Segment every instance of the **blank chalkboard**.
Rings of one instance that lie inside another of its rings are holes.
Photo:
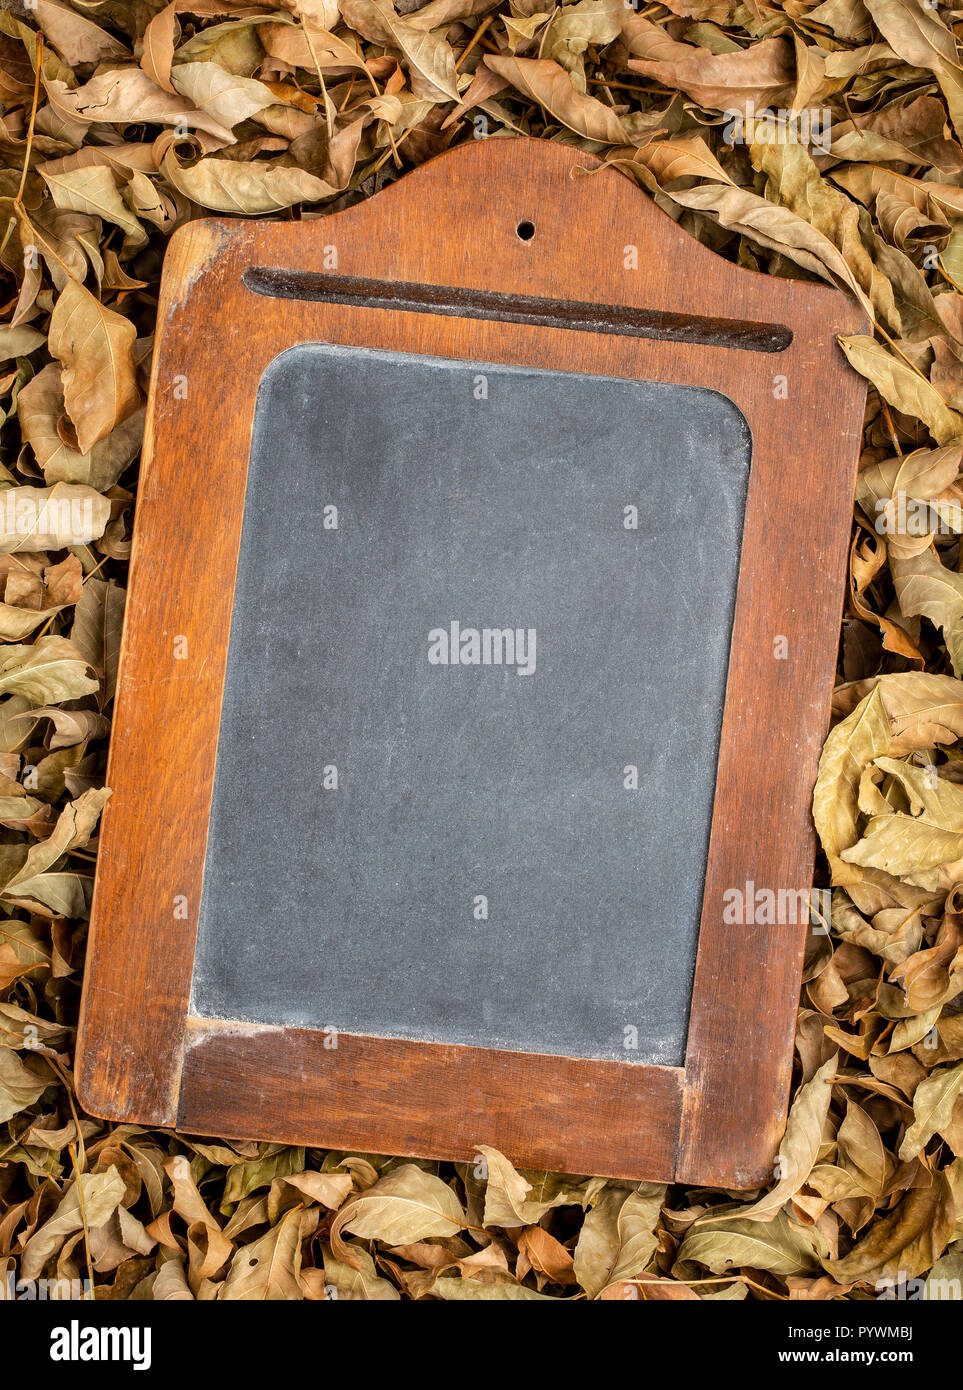
[[[750,430],[737,406],[713,390],[313,343],[290,348],[268,366],[257,397],[194,971],[192,1012],[209,1017],[594,1058],[680,1065],[684,1056],[751,451]]]

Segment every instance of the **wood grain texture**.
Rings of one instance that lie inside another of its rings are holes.
[[[209,1020],[189,1020],[178,1129],[238,1137],[264,1133],[284,1142],[467,1161],[486,1143],[510,1155],[524,1154],[524,1165],[547,1170],[670,1181],[674,1173],[683,1084],[682,1069],[574,1059],[508,1051],[340,1034],[333,1049],[319,1031],[290,1028],[234,1027]]]
[[[866,328],[861,310],[836,290],[735,269],[679,229],[625,178],[578,150],[550,142],[500,139],[459,146],[349,211],[304,223],[208,221],[189,224],[173,237],[165,266],[108,779],[115,792],[104,814],[82,1012],[77,1084],[82,1102],[94,1114],[209,1132],[452,1157],[493,1139],[520,1165],[746,1187],[766,1181],[784,1121],[805,927],[723,924],[723,892],[731,887],[808,888],[815,848],[809,806],[832,690],[865,383],[846,365],[834,336]],[[315,1033],[187,1027],[191,975],[255,400],[260,375],[280,351],[307,340],[708,387],[734,400],[752,427],[753,454],[679,1126],[680,1073],[671,1069],[359,1038],[323,1055]],[[791,327],[793,342],[780,353],[363,305],[265,298],[246,289],[241,276],[253,265],[323,274],[334,246],[340,275]],[[530,241],[515,235],[523,218],[536,226]],[[629,246],[638,246],[638,270],[625,269]],[[786,660],[774,659],[775,638],[786,638]]]

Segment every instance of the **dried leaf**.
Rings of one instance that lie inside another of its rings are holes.
[[[85,1225],[89,1228],[104,1225],[124,1198],[126,1187],[124,1179],[115,1167],[111,1166],[102,1172],[82,1174],[72,1182],[53,1215],[38,1229],[25,1246],[21,1263],[21,1275],[27,1279],[36,1279],[41,1275],[47,1263],[58,1251],[68,1237]]]
[[[469,1278],[441,1278],[434,1281],[431,1287],[432,1294],[446,1301],[557,1301],[548,1295],[542,1294],[524,1285],[506,1282],[492,1283]]]
[[[822,1146],[824,1128],[829,1111],[831,1096],[831,1080],[838,1066],[838,1058],[835,1052],[797,1092],[789,1112],[785,1134],[780,1143],[776,1166],[777,1182],[757,1202],[737,1209],[726,1217],[727,1222],[735,1217],[764,1222],[772,1221],[783,1207],[799,1190],[807,1180]],[[695,1225],[692,1230],[711,1225],[714,1219],[710,1216]]]
[[[62,364],[64,399],[67,413],[75,427],[79,453],[86,453],[136,411],[140,403],[133,350],[137,331],[130,321],[104,306],[80,284],[70,280],[58,299],[51,320],[49,349]]]
[[[625,18],[623,35],[630,52],[642,56],[629,59],[627,66],[631,70],[681,90],[703,106],[728,111],[742,111],[750,100],[760,111],[771,105],[784,105],[793,92],[793,49],[784,38],[766,38],[746,49],[715,55],[696,45],[674,41],[660,26],[634,13]]]
[[[48,484],[63,483],[86,484],[101,492],[113,486],[140,449],[146,412],[138,410],[85,454],[65,444],[57,428],[65,413],[60,367],[52,362],[21,389],[18,400],[18,412],[25,439],[31,447]]]
[[[843,1259],[826,1262],[826,1269],[837,1282],[878,1284],[886,1280],[895,1285],[924,1273],[944,1251],[953,1231],[954,1207],[950,1188],[944,1173],[936,1172],[929,1187],[912,1189],[890,1213],[872,1226],[865,1237]]]
[[[102,706],[111,700],[115,692],[126,594],[115,582],[91,578],[86,581],[83,594],[75,609],[74,622],[70,635],[71,641],[96,674],[101,685]]]
[[[899,1159],[906,1161],[920,1154],[934,1134],[942,1134],[950,1124],[955,1106],[963,1087],[963,1061],[955,1066],[938,1069],[918,1085],[914,1097],[914,1123],[907,1131],[899,1150]]]
[[[86,792],[62,811],[50,836],[31,847],[21,868],[9,879],[0,892],[0,899],[24,905],[34,910],[67,917],[85,917],[89,910],[90,881],[71,873],[54,871],[58,861],[71,851],[85,846],[93,833],[102,810],[110,795],[109,788]]]
[[[459,100],[454,54],[448,44],[432,31],[419,28],[400,18],[387,0],[340,0],[339,8],[346,23],[367,38],[400,51],[408,63],[412,91],[415,96],[433,101]]]
[[[295,1301],[303,1297],[298,1278],[300,1270],[300,1208],[294,1208],[283,1217],[277,1226],[252,1243],[239,1249],[232,1259],[227,1276],[217,1293],[220,1300]]]
[[[187,98],[194,106],[207,112],[218,124],[230,129],[276,103],[276,98],[263,83],[228,72],[212,61],[180,63],[173,69],[170,80],[176,91]]]
[[[336,190],[324,180],[292,166],[204,157],[192,167],[181,164],[171,149],[163,159],[162,168],[174,187],[193,201],[215,211],[232,214],[261,215],[302,203],[316,202],[332,195]]]
[[[821,756],[813,800],[813,816],[820,839],[830,865],[833,884],[858,883],[862,877],[860,869],[846,862],[841,855],[860,839],[857,826],[859,785],[863,770],[874,758],[888,752],[891,741],[891,727],[878,685],[829,735]]]
[[[332,1227],[332,1244],[334,1249],[350,1262],[349,1247],[339,1247],[341,1231],[350,1231],[359,1237],[380,1240],[392,1245],[412,1243],[432,1237],[450,1236],[465,1228],[467,1217],[452,1189],[438,1178],[411,1164],[404,1164],[389,1173],[363,1194],[340,1210]]]
[[[24,695],[34,706],[79,698],[97,691],[98,683],[87,675],[87,662],[70,642],[59,636],[42,636],[32,645],[14,645],[5,647],[0,664],[0,695],[13,694]]]
[[[40,30],[71,67],[129,56],[124,46],[113,36],[89,19],[58,0],[32,0],[31,7]]]
[[[84,122],[111,123],[121,125],[144,122],[175,127],[179,125],[212,136],[217,143],[225,145],[235,142],[232,132],[205,112],[192,108],[181,95],[166,91],[151,80],[147,73],[136,66],[100,72],[83,86],[73,90],[56,90],[57,105],[73,119]]]
[[[324,1249],[325,1285],[331,1287],[339,1300],[354,1301],[400,1301],[400,1293],[388,1280],[377,1276],[372,1258],[363,1247],[353,1243],[349,1248],[357,1265],[341,1262]]]
[[[587,1213],[574,1252],[574,1272],[578,1282],[589,1298],[599,1298],[607,1287],[640,1275],[657,1249],[658,1241],[655,1231],[666,1189],[660,1184],[642,1184],[635,1191],[617,1186],[606,1186]]]
[[[37,1101],[51,1083],[52,1076],[41,1062],[40,1069],[25,1062],[8,1045],[0,1045],[0,1123],[4,1123]]]
[[[476,1152],[485,1159],[488,1176],[485,1190],[484,1213],[485,1224],[510,1228],[535,1224],[553,1207],[571,1202],[572,1196],[564,1188],[543,1199],[528,1196],[533,1192],[533,1185],[497,1150],[487,1145],[479,1145]]]
[[[885,400],[902,412],[922,420],[939,444],[948,444],[963,439],[963,416],[950,408],[931,384],[910,364],[896,357],[872,339],[862,335],[840,337],[839,342],[852,366],[871,381]]]
[[[546,59],[529,59],[487,54],[484,61],[490,69],[510,83],[524,95],[539,103],[567,128],[584,137],[602,143],[619,145],[628,143],[627,131],[613,110],[596,99],[581,92],[575,87],[569,74],[558,64]]]
[[[785,1277],[804,1275],[817,1267],[817,1257],[810,1235],[791,1222],[784,1211],[780,1211],[771,1221],[731,1220],[692,1230],[687,1234],[679,1251],[678,1264],[683,1265],[690,1261],[703,1265],[715,1274],[725,1273],[735,1268],[749,1267]]]

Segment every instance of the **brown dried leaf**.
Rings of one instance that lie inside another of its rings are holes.
[[[331,1230],[332,1247],[342,1260],[351,1263],[353,1248],[342,1243],[339,1236],[342,1231],[350,1231],[359,1237],[380,1240],[394,1246],[415,1242],[432,1237],[451,1236],[463,1229],[467,1223],[467,1217],[452,1189],[437,1177],[411,1164],[404,1164],[390,1172],[339,1211]]]
[[[51,319],[49,345],[50,353],[62,363],[64,397],[67,413],[75,427],[79,453],[85,454],[137,411],[140,399],[133,349],[137,330],[128,319],[104,306],[80,284],[71,279],[57,299]]]
[[[205,157],[192,166],[182,164],[171,148],[163,158],[162,169],[176,189],[195,202],[215,211],[237,215],[264,215],[301,203],[317,202],[332,196],[338,191],[324,180],[303,170],[286,165]]]
[[[622,145],[629,143],[627,131],[612,108],[576,89],[568,72],[558,64],[546,59],[531,59],[485,54],[485,64],[524,95],[541,105],[564,126],[585,138],[606,144]]]
[[[878,1287],[886,1281],[896,1285],[901,1278],[905,1281],[924,1273],[944,1251],[952,1235],[954,1223],[954,1206],[951,1190],[944,1174],[937,1171],[930,1186],[911,1190],[893,1211],[872,1225],[861,1241],[843,1259],[825,1262],[826,1271],[838,1282],[874,1284]]]
[[[615,1185],[605,1186],[587,1213],[574,1252],[574,1275],[589,1298],[603,1297],[607,1287],[640,1276],[657,1249],[658,1239],[655,1233],[666,1189],[660,1184],[642,1184],[634,1190]]]
[[[678,88],[703,106],[731,112],[743,111],[750,100],[757,109],[786,105],[793,92],[793,48],[784,38],[766,38],[744,50],[714,54],[699,46],[675,41],[659,26],[638,15],[629,15],[623,25],[623,36],[631,52],[642,56],[628,59],[627,68],[662,82],[665,86]]]

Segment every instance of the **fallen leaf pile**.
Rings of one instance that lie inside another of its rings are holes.
[[[399,0],[4,0],[0,9],[0,640],[0,1297],[33,1296],[39,1280],[89,1281],[98,1299],[863,1299],[896,1287],[911,1296],[959,1296],[963,1270],[963,104],[963,10],[929,0],[671,0],[630,8],[621,0]],[[484,1142],[468,1166],[205,1139],[102,1123],[80,1113],[71,1086],[74,1029],[103,785],[159,273],[166,240],[178,225],[209,212],[313,219],[357,202],[454,143],[525,135],[565,142],[597,155],[647,190],[663,210],[724,258],[767,274],[832,282],[863,304],[873,329],[840,345],[870,384],[835,714],[815,794],[814,810],[833,891],[832,935],[812,934],[799,1022],[794,1101],[770,1187],[748,1194],[520,1172]]]

